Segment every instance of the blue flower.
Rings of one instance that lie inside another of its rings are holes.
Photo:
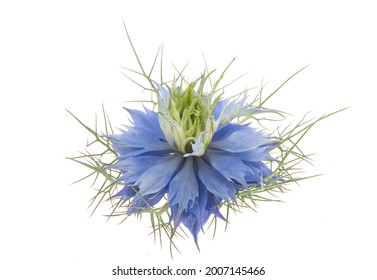
[[[262,162],[273,160],[268,152],[279,144],[276,140],[257,131],[248,124],[240,124],[233,122],[236,118],[257,113],[261,109],[252,107],[245,102],[245,97],[238,100],[214,97],[214,92],[205,93],[203,87],[206,77],[203,76],[197,89],[196,82],[189,84],[186,89],[174,84],[168,89],[154,82],[158,100],[158,113],[144,107],[144,111],[126,109],[131,117],[132,126],[128,126],[117,135],[108,136],[118,155],[117,162],[110,166],[119,170],[122,176],[116,181],[125,185],[114,197],[122,197],[123,202],[129,202],[128,214],[137,213],[154,206],[166,197],[171,221],[175,228],[183,224],[192,234],[196,243],[199,232],[212,215],[224,220],[219,207],[225,202],[236,202],[236,193],[251,186],[261,186],[265,178],[271,174],[271,170]]]

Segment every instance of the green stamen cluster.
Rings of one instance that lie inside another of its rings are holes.
[[[205,128],[205,121],[210,113],[203,102],[203,94],[197,93],[194,88],[197,82],[189,83],[188,87],[184,92],[181,86],[177,88],[173,88],[169,90],[170,94],[169,110],[170,114],[174,120],[182,127],[186,141],[182,143],[182,147],[179,147],[181,152],[186,153],[192,153],[192,145],[196,139]]]
[[[186,88],[182,79],[179,86],[176,85],[177,80],[173,82],[172,86],[168,88],[168,95],[164,99],[161,95],[158,102],[159,110],[159,119],[161,127],[170,145],[171,145],[186,156],[199,156],[203,155],[212,138],[217,126],[213,116],[214,109],[220,97],[213,100],[213,92],[206,93],[203,88],[206,81],[209,76],[202,75],[198,80],[187,84]]]

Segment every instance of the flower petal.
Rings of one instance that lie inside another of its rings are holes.
[[[223,199],[221,197],[217,197],[217,196],[211,193],[209,193],[208,196],[206,209],[210,212],[209,213],[213,214],[219,218],[225,221],[227,221],[226,220],[220,212],[219,210],[220,206],[220,202],[221,203]]]
[[[196,244],[198,245],[198,235],[199,231],[203,228],[203,226],[208,220],[210,216],[211,212],[207,210],[208,204],[208,199],[207,199],[210,194],[204,185],[198,180],[199,188],[199,195],[196,200],[193,206],[186,211],[181,214],[180,220],[189,230],[193,236]]]
[[[125,202],[136,195],[138,190],[138,188],[130,185],[126,184],[120,191],[113,196],[114,198],[117,197],[123,197],[124,202]]]
[[[173,151],[170,145],[166,142],[152,136],[146,131],[132,127],[129,127],[128,130],[118,135],[109,136],[110,141],[111,141],[114,148],[118,154],[125,157],[129,157],[134,156],[153,151],[165,151],[169,150]]]
[[[212,141],[209,146],[210,148],[223,150],[235,153],[239,152],[243,152],[254,149],[259,146],[275,143],[276,141],[260,133],[249,127],[245,127],[245,128],[237,130],[233,132],[221,139],[217,141]]]
[[[171,181],[167,192],[168,196],[169,205],[172,206],[177,205],[178,208],[173,219],[175,221],[177,221],[182,212],[192,206],[199,194],[198,185],[196,177],[194,170],[193,161],[193,157],[188,157],[190,158],[185,159],[182,167],[175,177]]]
[[[146,131],[150,134],[151,137],[156,138],[160,138],[161,140],[165,140],[164,134],[163,133],[159,125],[158,121],[158,117],[157,113],[150,110],[145,107],[144,106],[145,114],[143,111],[125,108],[124,108],[130,115],[131,116],[133,125],[138,129],[142,129]]]
[[[152,81],[157,88],[160,93],[163,100],[164,102],[168,97],[169,93],[168,90],[167,90],[158,83],[152,80]]]
[[[204,184],[208,191],[226,200],[232,199],[236,201],[235,194],[235,188],[233,183],[225,179],[220,173],[207,163],[201,158],[195,158],[198,165],[198,174],[201,181]]]
[[[127,126],[126,125],[127,131],[123,131],[123,133],[119,135],[110,136],[110,139],[118,141],[118,146],[122,147],[143,148],[148,147],[153,148],[157,150],[166,149],[166,147],[169,147],[166,141],[156,137],[150,133],[149,129],[144,130],[137,127]]]
[[[270,144],[261,146],[256,148],[249,151],[242,152],[238,153],[231,153],[232,155],[241,159],[245,161],[253,162],[264,161],[276,161],[276,159],[268,154],[269,151],[277,146],[277,143],[273,143],[275,144]]]
[[[218,102],[214,110],[214,116],[217,122],[220,123],[224,122],[228,122],[232,120],[236,117],[243,115],[244,114],[240,114],[248,107],[245,101],[247,97],[246,94],[242,99],[238,101],[234,100],[231,101],[230,98],[225,99]]]
[[[270,175],[272,172],[264,163],[260,162],[245,162],[245,164],[249,166],[253,171],[253,173],[248,173],[246,176],[246,180],[249,184],[253,184],[260,185],[264,178]]]
[[[189,210],[191,213],[195,215],[202,225],[207,221],[208,217],[206,219],[205,211],[207,206],[208,198],[209,194],[210,194],[204,184],[199,180],[198,179],[199,191],[199,196],[196,200],[194,204]],[[197,167],[196,169],[196,174],[198,174]]]
[[[162,199],[166,192],[163,188],[162,190],[159,191],[159,192],[142,196],[139,193],[132,202],[127,212],[130,214],[137,212],[139,212],[147,208],[149,208],[153,206],[159,202]]]
[[[214,114],[215,119],[218,123],[229,122],[233,120],[234,118],[238,117],[249,116],[260,113],[273,112],[273,110],[266,109],[255,106],[246,103],[247,95],[244,95],[241,99],[237,100],[225,99],[220,100],[216,105],[214,109],[213,116]]]
[[[175,154],[163,158],[159,161],[153,166],[146,170],[138,179],[135,183],[139,188],[140,190],[139,192],[142,196],[158,192],[165,187],[166,187],[172,176],[181,162],[183,156]]]
[[[111,142],[114,148],[121,157],[130,157],[139,155],[150,152],[159,151],[174,151],[167,142],[158,122],[158,114],[144,107],[145,112],[131,109],[126,109],[129,113],[132,119],[133,126],[125,126],[127,130],[121,130],[122,133],[117,135],[109,135],[107,136]]]
[[[247,125],[243,125],[232,123],[227,123],[226,125],[220,126],[219,126],[217,130],[214,134],[212,138],[212,141],[218,141],[225,138],[229,135],[239,130],[248,129],[248,127]]]
[[[218,171],[228,180],[230,181],[233,179],[244,186],[246,189],[247,185],[245,180],[245,176],[247,173],[252,172],[250,168],[240,159],[231,155],[231,153],[227,153],[210,149],[207,149],[206,153],[205,158],[209,160],[210,164]]]
[[[192,235],[193,235],[195,242],[197,245],[198,247],[198,234],[202,228],[204,224],[208,221],[210,214],[208,211],[205,211],[202,219],[200,221],[197,217],[197,216],[190,212],[185,214],[184,218],[183,218],[182,222],[189,230]]]
[[[158,156],[141,156],[137,157],[126,158],[118,161],[114,164],[109,167],[114,168],[118,168],[123,174],[120,181],[124,181],[130,183],[134,182],[148,169],[155,165],[161,161],[162,157]]]

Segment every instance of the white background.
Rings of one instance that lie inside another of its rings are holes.
[[[375,8],[372,1],[99,1],[0,1],[0,120],[1,124],[0,271],[0,279],[115,279],[110,270],[117,266],[192,268],[203,269],[207,266],[264,266],[267,274],[259,279],[376,279],[376,237],[375,122],[377,49]],[[64,159],[83,149],[88,135],[66,112],[65,108],[70,109],[86,122],[93,123],[95,113],[99,113],[103,101],[115,126],[126,121],[123,101],[139,98],[139,89],[121,75],[121,66],[135,67],[136,63],[126,39],[122,19],[126,24],[143,61],[150,63],[159,45],[165,44],[165,64],[172,62],[180,68],[190,59],[187,75],[194,79],[204,67],[201,54],[203,50],[210,68],[222,69],[235,55],[237,59],[228,76],[234,77],[245,72],[250,73],[239,82],[242,87],[258,86],[262,80],[269,81],[269,91],[304,65],[311,64],[308,68],[288,84],[268,105],[300,116],[310,110],[315,117],[347,106],[351,109],[323,122],[313,129],[302,144],[302,148],[309,153],[318,153],[314,156],[316,167],[308,169],[308,175],[318,173],[325,175],[302,183],[300,187],[292,186],[293,192],[281,196],[285,203],[261,204],[257,213],[247,212],[233,217],[227,231],[221,226],[214,241],[209,233],[200,235],[201,252],[197,251],[192,239],[179,242],[181,253],[170,259],[167,243],[162,249],[148,235],[148,221],[130,220],[120,226],[116,220],[105,221],[106,206],[90,218],[87,202],[93,194],[88,183],[70,186],[73,181],[86,174],[86,170]]]

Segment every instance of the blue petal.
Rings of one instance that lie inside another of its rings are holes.
[[[204,184],[208,191],[214,194],[219,197],[221,197],[226,200],[232,199],[236,201],[235,194],[235,188],[233,183],[227,180],[217,171],[211,166],[202,159],[197,157],[196,159],[198,166],[198,172],[200,180]]]
[[[273,110],[263,109],[259,107],[253,106],[245,102],[247,97],[245,94],[241,99],[237,100],[223,99],[218,102],[215,107],[213,113],[215,120],[219,120],[221,122],[227,121],[228,122],[232,121],[236,117],[248,116],[260,113],[273,112]]]
[[[114,168],[118,168],[123,174],[120,180],[126,182],[131,183],[135,182],[146,170],[154,166],[161,161],[162,157],[158,156],[138,156],[140,157],[135,157],[123,159],[118,161],[114,164],[109,167]]]
[[[220,202],[221,203],[223,199],[220,197],[218,197],[211,193],[208,194],[208,199],[206,208],[209,212],[209,213],[213,214],[219,218],[225,221],[227,221],[226,220],[220,212],[219,210],[220,206]]]
[[[221,122],[226,121],[228,122],[234,119],[235,117],[240,116],[240,113],[243,112],[243,109],[246,104],[244,102],[246,97],[245,97],[238,101],[230,101],[230,99],[220,100],[216,105],[214,110],[214,114],[215,120],[219,120],[221,124]]]
[[[147,195],[142,196],[138,194],[132,202],[127,212],[130,214],[137,212],[139,212],[156,204],[162,199],[166,192],[166,191],[167,190],[163,189],[159,191],[159,192]]]
[[[141,130],[139,131],[132,129],[120,135],[110,136],[110,140],[114,148],[121,157],[132,157],[152,152],[162,152],[166,153],[168,151],[173,152],[171,146],[165,142],[155,138],[151,138],[147,133]]]
[[[198,245],[198,234],[202,228],[203,224],[208,221],[210,214],[208,211],[204,211],[204,216],[202,220],[198,220],[198,219],[193,213],[189,212],[190,213],[185,213],[185,215],[182,221],[183,224],[188,228],[190,232],[193,236],[196,244]]]
[[[233,154],[224,152],[212,150],[213,149],[207,149],[205,156],[206,159],[208,159],[211,165],[224,176],[227,180],[231,181],[233,179],[244,186],[246,189],[247,185],[245,179],[245,175],[251,171],[249,167],[245,165],[243,161],[237,157],[231,156]]]
[[[164,87],[163,87],[158,83],[152,80],[152,81],[154,84],[158,89],[161,94],[161,96],[164,102],[168,97],[169,93]]]
[[[201,192],[198,199],[202,202],[196,204],[186,212],[181,215],[181,220],[184,225],[188,228],[190,232],[193,236],[196,243],[198,246],[198,234],[208,220],[211,214],[213,214],[219,218],[225,221],[225,219],[219,211],[219,206],[223,199],[218,197],[211,193],[207,191],[203,184],[200,188]]]
[[[231,153],[232,155],[241,159],[245,161],[253,162],[264,161],[276,161],[276,159],[268,154],[269,151],[277,146],[276,142],[275,144],[270,144],[258,147],[252,150],[238,153]]]
[[[129,109],[126,109],[129,113],[132,119],[134,126],[125,126],[127,131],[121,130],[122,134],[116,135],[109,135],[108,137],[118,154],[124,157],[129,157],[141,155],[141,154],[159,151],[172,151],[171,146],[167,143],[164,135],[159,125],[157,113],[145,108],[145,113],[141,111]]]
[[[199,186],[199,196],[196,200],[194,205],[181,215],[180,221],[187,227],[193,236],[196,243],[198,246],[198,235],[199,231],[203,228],[203,226],[208,220],[210,216],[211,212],[207,210],[208,202],[207,198],[210,194],[202,183],[198,180]]]
[[[123,197],[124,202],[125,202],[136,195],[138,190],[138,188],[134,186],[129,185],[125,185],[123,189],[121,190],[116,194],[112,197]]]
[[[141,190],[139,191],[142,196],[158,192],[162,189],[166,187],[177,168],[180,164],[182,160],[182,156],[178,154],[178,155],[175,154],[162,158],[156,164],[145,171],[138,179],[135,183],[139,188]]]
[[[198,239],[198,234],[208,220],[211,214],[213,214],[218,217],[225,220],[225,219],[219,211],[219,207],[223,199],[209,192],[204,184],[198,179],[199,191],[199,195],[196,199],[194,204],[189,208],[185,211],[183,211],[176,223],[175,227],[178,227],[181,222],[187,227],[194,238],[197,245]],[[172,216],[176,216],[177,210],[177,206],[171,206]],[[198,168],[197,164],[194,164],[194,171],[198,173]]]
[[[200,180],[198,180],[199,192],[199,196],[196,200],[194,205],[189,209],[190,213],[194,214],[203,226],[206,221],[207,221],[208,217],[206,218],[205,210],[207,206],[208,199],[209,193],[207,189],[204,185]],[[198,174],[197,166],[195,165],[196,170],[196,174]]]
[[[169,205],[172,206],[177,205],[177,210],[173,219],[175,221],[177,221],[182,212],[192,206],[199,193],[197,180],[194,172],[193,161],[193,157],[188,157],[190,158],[185,159],[182,167],[177,174],[171,181],[167,192],[168,196]]]
[[[113,143],[120,147],[126,147],[139,148],[152,147],[157,150],[165,149],[170,148],[166,141],[157,138],[147,130],[141,129],[137,127],[127,126],[126,125],[127,131],[122,131],[123,133],[119,135],[110,136],[109,138],[115,142]]]
[[[269,176],[272,172],[263,162],[250,162],[246,164],[252,168],[256,173],[261,174],[265,177]]]
[[[214,115],[215,120],[218,120],[222,111],[223,111],[224,106],[226,105],[226,101],[224,100],[220,100],[216,105],[213,112],[213,117]]]
[[[243,125],[232,123],[227,123],[226,125],[220,126],[219,126],[217,130],[214,134],[212,138],[212,141],[218,141],[224,138],[234,132],[239,130],[248,129],[248,127],[247,125]]]
[[[260,185],[261,181],[263,182],[263,179],[271,174],[272,172],[264,163],[260,162],[245,162],[245,164],[249,166],[253,172],[254,173],[248,173],[246,176],[246,180],[249,184],[253,184]]]
[[[187,218],[187,214],[191,214],[195,216],[200,223],[204,224],[207,220],[205,219],[205,215],[207,204],[207,198],[209,193],[205,186],[204,186],[200,180],[197,181],[198,187],[198,191],[199,193],[191,207],[181,215],[182,216],[178,219],[178,223],[177,226],[178,226],[180,222],[186,218]],[[177,216],[177,212],[178,208],[176,207],[172,207],[172,216]]]
[[[245,127],[247,128],[237,130],[217,141],[212,141],[209,146],[209,148],[218,149],[235,153],[239,152],[243,152],[254,149],[259,146],[270,144],[276,142],[270,138],[265,136],[262,134],[249,127]]]
[[[124,108],[130,115],[131,116],[133,125],[138,129],[142,129],[149,132],[151,136],[151,137],[156,138],[165,139],[165,137],[159,125],[158,121],[158,117],[157,113],[150,110],[145,107],[144,106],[145,113],[141,111],[132,109]]]

